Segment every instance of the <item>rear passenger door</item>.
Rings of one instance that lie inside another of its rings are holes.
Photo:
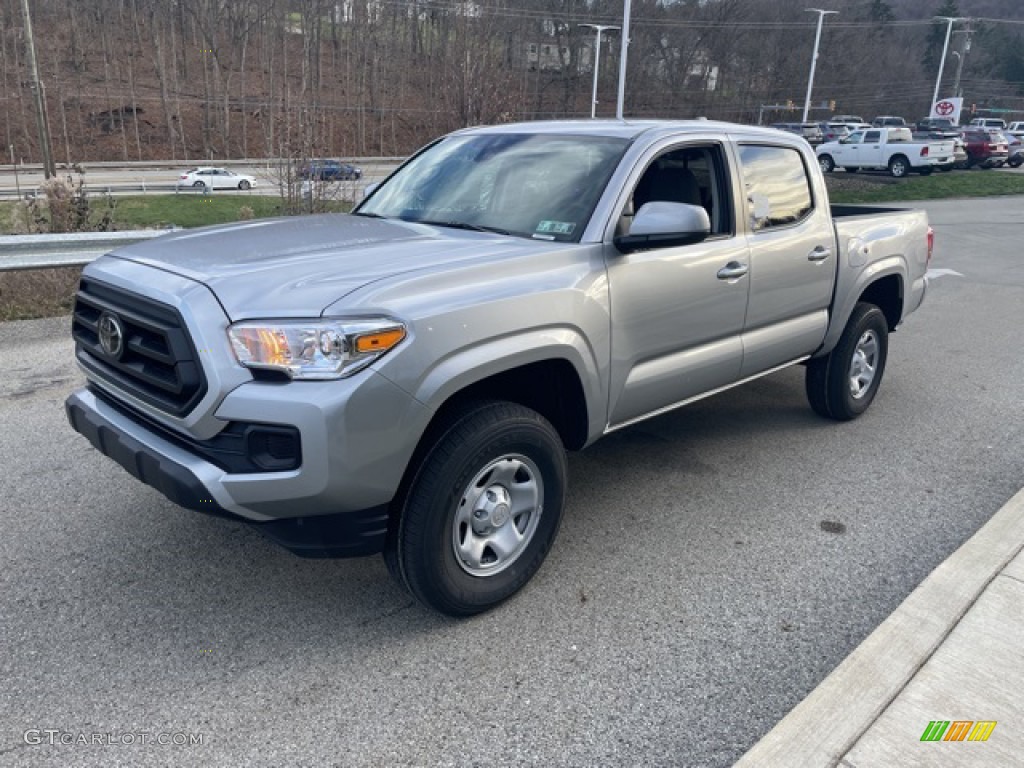
[[[747,236],[750,252],[750,289],[743,335],[743,360],[741,377],[751,376],[809,355],[819,346],[825,335],[836,270],[835,238],[830,211],[825,199],[816,199],[804,154],[795,148],[750,143],[739,145],[740,168],[747,197]]]
[[[880,167],[886,165],[886,161],[883,156],[882,133],[879,129],[866,131],[863,142],[860,148],[860,165],[867,166]]]

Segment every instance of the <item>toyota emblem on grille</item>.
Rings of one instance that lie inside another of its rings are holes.
[[[109,356],[115,359],[120,358],[124,347],[124,331],[120,320],[114,315],[105,311],[101,316],[98,323],[98,335],[101,348]]]

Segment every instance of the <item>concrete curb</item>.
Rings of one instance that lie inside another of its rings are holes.
[[[820,684],[736,763],[736,768],[764,768],[774,766],[836,766],[939,647],[989,584],[1024,548],[1024,489],[1007,502],[984,526],[926,578],[887,619]]]

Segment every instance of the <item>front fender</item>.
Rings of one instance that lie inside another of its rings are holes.
[[[597,353],[577,329],[567,326],[530,329],[522,333],[490,339],[456,350],[438,361],[423,373],[409,393],[434,412],[457,393],[489,377],[531,364],[554,360],[564,360],[571,364],[579,379],[586,402],[588,443],[602,434],[606,416],[604,405],[608,400],[605,384],[607,377],[601,367]]]

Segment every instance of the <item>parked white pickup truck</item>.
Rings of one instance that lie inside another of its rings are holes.
[[[826,173],[831,172],[838,166],[849,172],[854,172],[861,169],[886,169],[894,177],[903,177],[912,171],[926,175],[936,169],[948,171],[953,169],[955,160],[953,139],[915,141],[909,128],[876,128],[855,132],[841,140],[820,145],[816,152],[821,169]]]

